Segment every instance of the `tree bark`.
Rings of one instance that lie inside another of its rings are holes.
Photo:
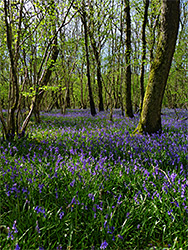
[[[92,90],[91,85],[90,68],[89,52],[88,45],[88,38],[87,23],[85,7],[86,6],[83,6],[82,15],[82,20],[84,28],[85,47],[86,56],[87,68],[87,75],[88,85],[89,93],[90,105],[91,115],[94,116],[96,115],[95,103],[94,103]],[[82,4],[84,5],[84,3]]]
[[[132,104],[131,97],[131,24],[130,11],[130,7],[129,0],[125,0],[125,12],[126,28],[126,32],[125,30],[126,35],[126,39],[125,43],[126,45],[125,58],[126,63],[125,78],[125,116],[128,117],[132,118],[133,116]]]
[[[10,77],[9,94],[9,98],[8,96],[9,101],[7,119],[6,123],[4,120],[3,125],[7,124],[6,127],[6,133],[5,135],[6,139],[13,139],[16,133],[18,133],[18,127],[16,123],[16,120],[15,113],[17,109],[19,102],[19,94],[18,73],[18,62],[20,54],[19,43],[20,43],[21,27],[23,11],[23,0],[22,0],[20,4],[18,25],[17,36],[17,40],[15,41],[14,40],[12,29],[12,21],[8,12],[9,8],[9,4],[8,2],[4,0],[4,6],[5,20],[6,32],[7,44],[11,66],[10,67]],[[1,118],[1,122],[3,118],[3,116],[2,115]],[[14,46],[13,42],[15,42]]]
[[[91,29],[92,29],[90,26],[90,31],[89,32],[91,44],[93,49],[94,55],[96,61],[97,67],[97,79],[98,89],[99,105],[99,112],[102,111],[104,111],[103,96],[102,94],[103,92],[102,80],[101,69],[100,52],[100,49],[98,47],[94,37],[93,31]]]
[[[145,67],[146,53],[146,38],[145,33],[147,22],[148,11],[149,5],[149,0],[145,0],[145,6],[144,17],[142,27],[142,53],[141,64],[140,81],[140,112],[141,112],[143,104],[144,96],[144,77],[145,69],[144,65]]]
[[[155,58],[151,67],[150,71],[148,84],[144,98],[143,107],[139,123],[134,133],[148,133],[150,134],[162,131],[161,118],[161,114],[162,102],[169,73],[174,52],[178,33],[180,14],[180,0],[176,0],[172,1],[168,0],[163,0],[162,3],[161,18],[161,22],[160,35],[158,44]]]

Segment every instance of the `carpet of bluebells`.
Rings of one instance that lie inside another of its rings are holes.
[[[183,118],[188,117],[188,111],[178,110],[178,115],[172,110],[164,109],[162,116],[163,134],[131,136],[139,120],[138,114],[132,119],[122,117],[120,110],[114,110],[113,121],[109,121],[109,114],[105,112],[99,113],[93,118],[88,110],[68,110],[65,116],[56,111],[49,113],[41,113],[42,123],[38,125],[31,121],[27,137],[9,142],[0,140],[0,160],[1,230],[0,239],[1,249],[42,250],[65,249],[115,249],[188,249],[188,122]]]

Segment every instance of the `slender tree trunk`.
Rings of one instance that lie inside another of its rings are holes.
[[[53,50],[52,56],[51,58],[51,62],[44,75],[43,79],[39,82],[37,82],[37,85],[38,87],[48,83],[50,79],[52,73],[52,69],[57,59],[59,51],[57,47],[57,37],[55,37],[54,45]],[[34,106],[34,111],[35,119],[37,123],[40,123],[40,104],[42,100],[44,93],[44,91],[40,91],[42,92],[40,93],[37,93],[36,102]],[[36,91],[38,92],[38,90]]]
[[[128,117],[132,118],[133,116],[132,104],[131,97],[131,24],[130,11],[130,7],[129,0],[125,0],[125,11],[126,29],[126,38],[125,45],[126,43],[125,59],[126,63],[125,78],[125,116]]]
[[[140,112],[141,112],[143,104],[144,94],[144,77],[146,54],[146,38],[145,33],[147,22],[148,11],[149,5],[149,0],[145,0],[144,3],[145,1],[145,6],[144,17],[142,27],[142,53],[141,64],[140,81]]]
[[[58,44],[57,33],[56,28],[55,9],[55,4],[54,0],[52,0],[51,3],[51,9],[52,13],[51,20],[52,27],[51,25],[52,34],[54,37],[53,41],[52,42],[53,46],[52,51],[51,61],[50,64],[44,73],[43,77],[37,78],[36,88],[37,90],[36,96],[37,94],[36,101],[36,102],[34,106],[34,111],[35,119],[37,123],[40,123],[40,104],[42,100],[44,93],[44,91],[41,91],[40,95],[39,92],[39,87],[42,86],[47,85],[50,79],[52,73],[52,69],[54,66],[58,57],[59,51],[57,46]],[[40,70],[39,69],[38,75],[39,74]]]
[[[80,77],[80,88],[81,102],[81,109],[84,109],[84,96],[83,81],[83,68],[84,64],[82,61],[81,69],[79,73]]]
[[[103,97],[102,92],[103,94],[102,78],[101,71],[101,65],[100,56],[99,47],[98,49],[97,44],[94,38],[93,32],[91,31],[89,32],[90,36],[91,43],[93,50],[97,66],[97,79],[98,89],[99,105],[99,111],[104,111]]]
[[[85,8],[85,6],[83,6],[82,19],[83,24],[84,28],[85,47],[86,54],[87,70],[88,87],[89,91],[90,107],[92,117],[93,116],[97,115],[96,114],[95,104],[94,103],[92,90],[91,85],[90,68],[89,52],[88,45],[88,39],[87,22]]]
[[[70,99],[70,88],[68,85],[68,88],[66,100],[66,106],[67,108],[71,108]]]
[[[92,48],[93,50],[97,68],[97,81],[98,89],[99,107],[99,112],[102,111],[104,111],[103,96],[102,76],[101,73],[101,60],[100,56],[101,46],[100,38],[96,39],[94,33],[94,27],[96,23],[95,21],[94,21],[96,17],[94,15],[94,8],[93,6],[94,2],[92,1],[88,1],[89,9],[89,14],[88,31],[91,43]],[[98,37],[100,34],[100,32],[98,28]],[[101,17],[97,16],[98,19]],[[98,39],[98,43],[97,41]]]
[[[139,123],[134,133],[148,133],[150,134],[162,131],[161,118],[161,114],[162,102],[169,73],[171,65],[172,59],[175,49],[179,25],[180,13],[180,0],[176,0],[172,1],[168,0],[163,0],[162,3],[161,20],[161,24],[160,35],[156,53],[156,55],[150,70],[149,80],[148,84],[144,98],[143,107]]]
[[[97,66],[97,80],[98,88],[99,104],[99,111],[104,111],[103,97],[102,93],[103,94],[102,78],[101,73],[101,63],[99,57],[96,58]]]
[[[10,77],[9,94],[9,98],[8,113],[6,121],[2,121],[3,117],[4,116],[1,116],[1,120],[3,124],[5,125],[6,123],[5,135],[6,139],[13,139],[16,133],[18,134],[19,125],[15,123],[18,121],[16,120],[15,113],[19,104],[19,99],[20,92],[19,94],[18,72],[18,62],[20,54],[19,44],[20,42],[21,29],[23,10],[23,0],[20,2],[20,6],[18,19],[19,17],[18,23],[17,38],[15,42],[12,30],[12,25],[13,25],[11,13],[9,13],[9,4],[10,3],[5,0],[4,1],[4,5],[5,21],[6,31],[7,45],[9,54],[10,62]]]
[[[124,27],[123,12],[123,0],[121,0],[121,5],[120,22],[120,50],[119,61],[120,77],[120,88],[119,92],[120,98],[120,102],[121,112],[122,116],[124,116],[124,112],[123,95],[123,72],[124,74],[123,69],[123,57],[124,57],[123,53],[124,49],[123,36]]]

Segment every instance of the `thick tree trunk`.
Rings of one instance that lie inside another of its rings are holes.
[[[161,132],[162,128],[161,121],[161,114],[162,102],[171,64],[173,55],[174,54],[177,37],[179,25],[180,11],[180,0],[176,0],[172,1],[168,0],[163,0],[162,3],[161,22],[161,26],[160,35],[155,58],[151,67],[150,71],[149,80],[144,99],[143,107],[139,123],[134,133],[146,133],[153,134],[151,133]]]
[[[131,24],[130,11],[130,7],[129,0],[125,0],[125,11],[126,29],[126,38],[125,45],[126,43],[125,59],[126,63],[125,78],[125,116],[128,117],[132,118],[133,116],[132,104],[131,97],[131,59],[130,54],[131,56]]]

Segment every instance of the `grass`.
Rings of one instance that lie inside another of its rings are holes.
[[[58,249],[188,249],[188,144],[187,123],[181,118],[187,115],[187,111],[179,111],[180,120],[176,120],[176,115],[172,111],[164,110],[162,118],[163,130],[162,135],[144,136],[130,136],[139,120],[138,115],[133,119],[121,118],[119,110],[115,112],[113,122],[109,121],[107,113],[100,113],[94,118],[90,116],[89,111],[70,110],[64,117],[57,112],[42,114],[42,123],[38,126],[32,123],[29,129],[29,137],[11,142],[1,141],[0,147],[1,219],[0,235],[1,249],[43,249],[47,250]]]

